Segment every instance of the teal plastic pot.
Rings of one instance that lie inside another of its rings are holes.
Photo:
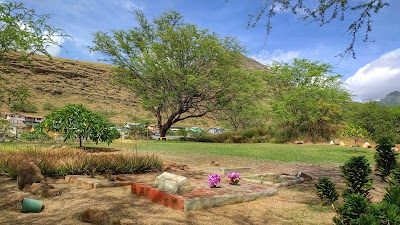
[[[36,213],[41,212],[43,205],[42,201],[36,200],[37,199],[24,198],[22,203],[21,212],[26,213],[32,212]]]

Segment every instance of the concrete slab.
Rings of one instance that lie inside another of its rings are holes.
[[[110,181],[106,179],[91,178],[87,176],[83,175],[69,175],[65,176],[65,181],[68,183],[74,184],[82,188],[87,189],[93,189],[111,187],[117,187],[125,185],[123,184],[125,183],[115,180],[117,181]]]
[[[192,183],[193,190],[192,191],[180,194],[174,194],[163,191],[153,187],[152,183],[148,182],[147,183],[141,182],[131,184],[131,193],[137,196],[145,198],[157,204],[163,205],[175,209],[185,211],[199,210],[204,209],[249,201],[250,201],[260,198],[275,195],[277,191],[275,186],[258,185],[241,181],[239,185],[230,185],[228,179],[224,179],[220,184],[220,188],[210,188],[208,185],[207,179],[193,179],[189,178],[191,185]]]
[[[204,171],[210,173],[214,173],[222,175],[223,174],[225,175],[232,172],[238,173],[242,173],[251,171],[251,168],[247,167],[230,168],[218,167],[213,167],[209,168],[205,168]]]

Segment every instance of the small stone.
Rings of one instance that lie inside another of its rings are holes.
[[[371,147],[370,143],[366,142],[361,146],[364,148],[371,148]]]

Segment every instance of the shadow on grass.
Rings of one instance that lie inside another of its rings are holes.
[[[120,151],[119,149],[104,147],[83,147],[82,149],[87,152],[90,153],[109,152],[115,152]]]

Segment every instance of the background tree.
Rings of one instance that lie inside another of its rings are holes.
[[[396,106],[389,106],[381,105],[374,101],[371,101],[362,103],[357,102],[353,102],[348,106],[348,110],[346,110],[346,121],[351,124],[358,126],[366,130],[372,139],[375,141],[382,137],[389,137],[393,138],[396,142],[400,142],[400,129],[398,125],[400,122],[400,107]]]
[[[115,129],[112,129],[112,124],[105,119],[98,115],[90,111],[83,106],[79,105],[69,104],[63,108],[47,115],[37,128],[38,132],[45,131],[52,131],[59,132],[63,135],[64,141],[69,140],[75,140],[77,137],[79,140],[79,146],[82,147],[82,140],[84,139],[93,141],[97,143],[102,142],[111,143],[115,139],[119,138],[120,136],[119,132]]]
[[[26,87],[19,87],[8,91],[8,106],[9,104],[11,110],[14,111],[26,112],[31,113],[36,113],[37,111],[37,107],[31,103],[28,99],[30,97],[30,93]]]
[[[352,124],[351,124],[342,132],[342,136],[344,137],[351,138],[354,142],[354,151],[356,151],[358,143],[357,143],[360,138],[364,138],[367,137],[368,133],[365,129],[359,126]]]
[[[299,20],[309,23],[317,23],[321,26],[324,26],[336,20],[343,21],[350,20],[346,31],[351,38],[350,44],[340,56],[346,56],[350,54],[355,58],[355,45],[362,36],[363,38],[363,42],[369,42],[369,34],[372,30],[373,15],[378,13],[383,8],[389,6],[389,1],[385,0],[367,0],[363,1],[341,0],[326,0],[314,1],[292,0],[263,0],[263,7],[255,14],[250,16],[248,27],[253,27],[260,21],[263,16],[266,16],[266,32],[269,37],[272,29],[272,18],[280,11],[292,13],[298,16]],[[360,36],[360,32],[365,34]]]
[[[329,140],[335,133],[337,129],[337,125],[342,121],[344,107],[350,100],[350,96],[344,88],[339,74],[332,74],[332,66],[318,61],[313,62],[305,59],[294,59],[293,64],[283,63],[275,63],[270,67],[271,73],[267,80],[268,84],[274,129],[280,133],[279,135],[284,141],[299,138],[306,138],[313,141],[322,140]]]
[[[166,13],[150,22],[141,12],[137,11],[134,13],[138,26],[130,30],[113,30],[111,35],[101,32],[95,32],[93,41],[95,45],[89,49],[106,55],[106,60],[117,66],[116,75],[117,81],[134,92],[140,100],[144,109],[150,111],[157,119],[157,123],[160,127],[160,136],[164,137],[170,126],[180,121],[190,118],[202,117],[221,108],[234,98],[240,91],[240,85],[244,72],[237,68],[239,58],[238,54],[243,50],[236,40],[231,38],[220,39],[215,33],[211,33],[207,30],[202,30],[191,24],[185,23],[182,17],[178,12],[172,11]]]
[[[232,129],[236,131],[240,129],[261,128],[266,126],[268,110],[265,104],[266,91],[265,86],[263,79],[264,75],[259,72],[253,72],[248,75],[244,74],[242,82],[237,84],[241,86],[240,87],[241,91],[237,93],[235,98],[225,104],[222,109],[218,112],[217,117],[218,121],[222,122],[225,126]]]
[[[12,126],[8,120],[1,118],[0,119],[0,141],[6,141],[10,139],[14,136],[11,131],[12,131]]]

